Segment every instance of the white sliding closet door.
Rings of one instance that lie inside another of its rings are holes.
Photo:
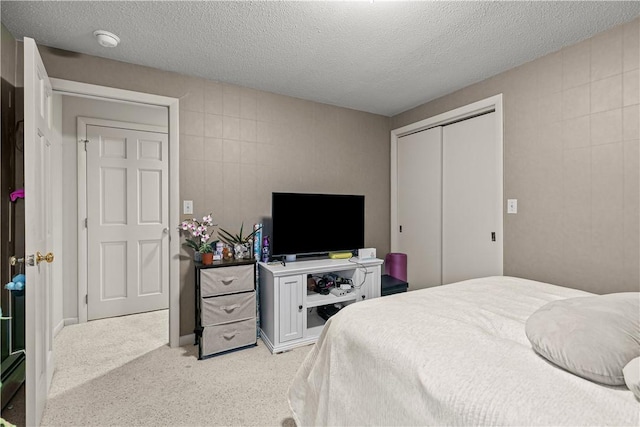
[[[445,284],[467,279],[502,274],[502,230],[501,226],[502,182],[502,153],[497,132],[495,113],[487,114],[448,125],[443,128],[443,157],[442,256],[442,283]]]
[[[407,279],[412,290],[441,285],[441,220],[442,176],[441,167],[442,127],[436,127],[398,138],[398,204],[397,208],[399,229],[398,240],[398,251],[407,254]]]

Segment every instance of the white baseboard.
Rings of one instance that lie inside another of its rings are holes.
[[[179,341],[179,346],[193,345],[195,341],[195,334],[188,334],[190,335],[186,335],[180,336]]]
[[[54,327],[53,331],[53,335],[54,337],[66,326],[79,323],[78,322],[78,318],[68,318],[64,319],[61,319],[59,323]]]
[[[62,330],[65,325],[65,320],[63,319],[61,319],[59,323],[54,327],[53,331],[53,335],[54,337]]]

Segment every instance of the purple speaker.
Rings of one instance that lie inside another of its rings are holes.
[[[407,280],[407,255],[403,253],[388,253],[385,258],[385,268],[386,274],[406,282]]]

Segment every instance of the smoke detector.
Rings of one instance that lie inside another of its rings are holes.
[[[112,33],[104,30],[96,30],[93,34],[97,39],[99,44],[104,47],[109,47],[107,48],[116,47],[120,41],[119,37]]]

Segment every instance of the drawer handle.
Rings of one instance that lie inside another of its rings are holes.
[[[224,285],[228,285],[232,283],[235,279],[235,277],[229,277],[231,278],[223,279],[221,280]]]
[[[227,333],[223,334],[223,336],[226,340],[230,340],[234,338],[236,335],[237,331],[233,331],[232,333]]]
[[[240,307],[240,305],[238,304],[233,304],[235,305],[227,306],[222,306],[221,309],[226,312],[229,313],[233,312],[236,309]]]

